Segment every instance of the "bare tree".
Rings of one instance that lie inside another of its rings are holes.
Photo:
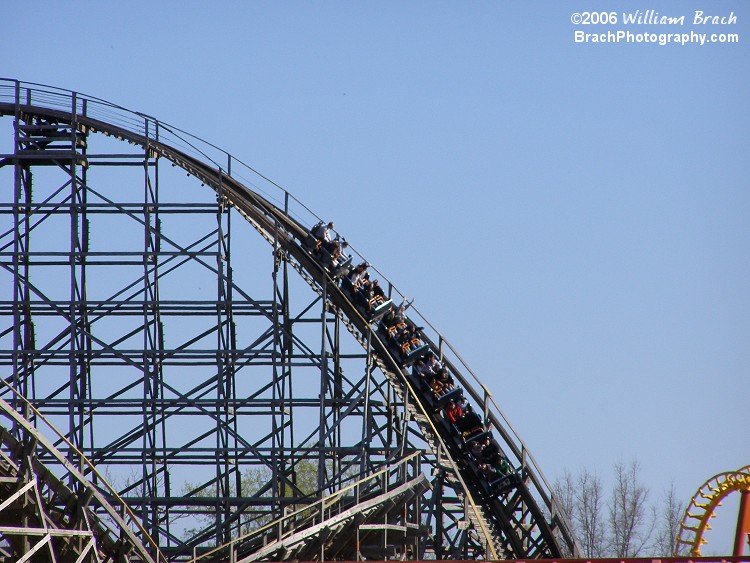
[[[580,537],[580,533],[578,529],[574,518],[575,506],[575,481],[573,476],[569,470],[565,469],[563,476],[556,479],[552,487],[554,498],[560,511],[564,513],[564,517],[570,524],[572,533],[576,538]],[[565,557],[572,557],[574,553],[565,553]]]
[[[637,557],[649,548],[649,542],[653,534],[656,518],[656,509],[647,505],[649,489],[639,481],[640,465],[635,459],[627,465],[621,462],[614,465],[615,477],[608,513],[610,539],[609,546],[612,555],[616,557]]]
[[[561,506],[568,516],[574,532],[580,543],[583,556],[591,558],[603,557],[605,553],[606,523],[602,516],[602,511],[604,504],[604,498],[601,480],[597,474],[584,469],[581,473],[574,477],[567,469],[561,478],[555,482],[554,489],[556,497]]]
[[[583,556],[588,558],[654,556],[661,557],[685,555],[674,551],[685,506],[680,501],[673,483],[654,504],[649,504],[649,489],[640,481],[640,465],[636,459],[627,464],[621,462],[614,465],[614,480],[607,499],[600,478],[596,473],[585,469],[575,475],[566,470],[561,478],[556,480],[553,487],[555,498],[562,509],[567,515],[574,534],[578,539]]]
[[[565,513],[571,524],[575,527],[574,520],[573,522],[575,490],[575,479],[568,469],[565,469],[562,477],[556,479],[552,487],[554,495],[560,507]]]
[[[576,514],[577,524],[580,530],[579,536],[585,556],[593,558],[603,557],[605,553],[605,523],[602,517],[602,511],[604,504],[604,496],[600,477],[595,473],[584,470],[579,477],[576,500],[577,507]]]
[[[669,488],[664,492],[663,499],[663,504],[660,511],[658,529],[655,544],[655,551],[654,555],[662,557],[668,557],[674,555],[682,555],[679,553],[675,553],[676,542],[685,507],[679,501],[674,483],[672,483]]]

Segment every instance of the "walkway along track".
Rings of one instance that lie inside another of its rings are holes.
[[[137,129],[143,126],[130,128],[93,118],[86,114],[86,105],[79,106],[73,97],[74,112],[22,103],[17,95],[15,104],[0,102],[0,115],[32,116],[51,118],[139,145],[153,154],[167,159],[213,189],[221,199],[238,210],[328,304],[363,347],[371,352],[373,360],[406,403],[409,414],[416,423],[445,472],[447,484],[451,484],[466,507],[466,516],[484,544],[487,558],[546,558],[577,553],[577,546],[569,526],[559,512],[540,474],[527,462],[528,452],[514,440],[513,433],[487,405],[488,397],[477,392],[457,365],[447,360],[447,365],[467,395],[485,408],[485,417],[502,440],[502,444],[521,462],[523,483],[500,498],[490,498],[475,482],[476,476],[462,460],[462,456],[437,413],[425,405],[421,393],[415,392],[404,371],[390,354],[385,344],[337,285],[302,246],[310,225],[301,225],[288,212],[245,186],[210,159],[202,160],[157,139],[159,129],[170,131],[167,126],[138,114],[146,123],[145,134]],[[441,357],[443,342],[426,339],[431,348]]]

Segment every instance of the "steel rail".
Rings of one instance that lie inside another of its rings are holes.
[[[98,487],[94,486],[84,475],[83,468],[79,469],[61,452],[34,426],[8,403],[0,398],[0,411],[26,432],[70,474],[99,505],[119,528],[120,532],[126,536],[131,547],[145,563],[153,563],[166,562],[158,547],[153,541],[147,531],[141,526],[140,521],[105,478],[87,458],[41,413],[26,398],[4,381],[0,382],[14,394],[34,416],[37,421],[41,421],[70,448],[75,451],[84,465],[86,471],[91,473],[118,504],[119,511],[113,507]],[[135,527],[145,540],[145,546],[136,535],[129,523]],[[146,544],[154,550],[155,558],[147,551]],[[124,520],[127,515],[128,521]]]
[[[163,156],[215,189],[218,185],[221,193],[272,244],[276,244],[295,259],[316,283],[327,287],[327,297],[364,335],[371,328],[335,284],[301,246],[309,226],[321,219],[316,214],[283,188],[230,154],[182,130],[159,121],[145,114],[131,111],[98,98],[39,84],[26,83],[11,79],[0,79],[0,114],[12,115],[22,112],[36,113],[71,122],[143,147],[157,155]],[[528,449],[482,382],[445,338],[416,308],[412,307],[410,317],[431,330],[435,335],[425,334],[425,340],[439,353],[467,394],[486,409],[485,414],[522,468],[531,486],[522,485],[524,501],[531,506],[533,516],[553,556],[559,556],[558,540],[562,541],[569,553],[576,555],[579,549],[566,516],[560,510],[549,485]],[[403,374],[378,337],[373,342],[380,356],[398,373]],[[392,297],[405,297],[386,276],[372,267],[387,282]],[[537,504],[537,498],[551,514],[551,522],[547,522]],[[275,242],[273,234],[279,225],[281,234]],[[351,253],[366,261],[351,245]],[[418,393],[413,396],[420,403]]]

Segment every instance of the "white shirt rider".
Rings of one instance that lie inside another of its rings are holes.
[[[321,239],[326,243],[332,242],[331,231],[335,225],[331,222],[327,224],[321,224],[316,230],[314,234],[316,238]]]

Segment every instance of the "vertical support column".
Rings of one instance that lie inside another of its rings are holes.
[[[160,515],[157,503],[147,500],[161,497],[160,481],[167,477],[159,475],[162,470],[166,473],[163,451],[165,444],[165,434],[163,408],[160,403],[163,398],[163,378],[161,358],[163,347],[163,333],[159,305],[159,253],[161,249],[161,221],[159,215],[159,199],[157,158],[152,159],[151,148],[146,144],[143,163],[144,181],[143,209],[144,219],[143,276],[143,332],[142,355],[143,383],[143,433],[141,459],[142,465],[142,481],[141,494],[143,498],[141,513],[143,524],[156,543],[160,541]],[[158,125],[146,119],[144,125],[147,139],[158,135]]]
[[[422,506],[421,497],[416,497],[413,502],[414,511],[413,514],[413,521],[416,526],[421,526],[422,522],[422,513],[421,508]],[[415,543],[414,548],[414,558],[418,560],[424,559],[424,548],[421,541],[421,534],[415,534],[414,539]],[[421,455],[417,455],[414,459],[413,473],[412,477],[419,475],[421,466]]]
[[[219,497],[227,498],[232,496],[231,478],[232,472],[239,471],[233,453],[237,448],[236,434],[237,424],[235,408],[235,358],[236,342],[232,309],[232,273],[230,257],[231,237],[230,210],[223,192],[223,177],[220,172],[218,180],[216,219],[217,223],[217,270],[218,274],[217,297],[217,422],[217,449],[220,453],[217,458],[216,477]],[[232,534],[228,524],[231,519],[233,509],[229,503],[224,503],[216,509],[217,536],[224,542],[230,541]],[[233,492],[239,497],[241,491]],[[238,521],[237,536],[240,532]],[[236,478],[235,484],[240,480]]]
[[[273,339],[272,360],[273,374],[271,420],[272,426],[271,435],[272,495],[280,499],[272,508],[272,518],[280,518],[285,514],[286,498],[296,494],[287,484],[290,479],[298,486],[297,477],[299,466],[294,467],[294,462],[289,453],[294,446],[293,433],[293,412],[291,368],[292,344],[292,321],[289,308],[288,266],[284,250],[281,246],[279,224],[276,222],[274,232],[273,265],[272,275],[273,283],[273,300],[272,305],[273,327]]]
[[[70,330],[70,378],[69,395],[71,403],[69,418],[69,436],[74,447],[83,452],[85,448],[85,432],[87,421],[87,398],[89,394],[90,372],[90,355],[91,345],[86,286],[86,265],[88,252],[87,173],[85,162],[82,158],[85,154],[85,145],[79,145],[78,125],[77,121],[78,107],[77,95],[73,93],[71,99],[71,112],[73,117],[70,127],[70,156],[69,167],[71,194],[70,203],[70,292],[69,315],[71,325]],[[78,469],[83,471],[83,460],[70,448],[69,459],[78,461]],[[82,150],[79,167],[78,148]]]
[[[385,409],[388,419],[388,423],[386,431],[386,445],[390,448],[393,444],[395,431],[394,426],[395,426],[394,419],[395,410],[394,401],[394,393],[392,386],[388,386],[387,389]]]
[[[284,383],[280,322],[281,313],[280,309],[279,270],[282,261],[281,256],[282,251],[279,242],[279,225],[276,221],[274,231],[273,264],[272,276],[273,286],[273,299],[272,306],[273,326],[272,373],[271,432],[271,497],[280,498],[287,496],[287,489],[285,480],[286,470],[283,433],[284,421],[283,387]],[[283,517],[284,507],[283,500],[272,505],[272,518],[277,519]]]
[[[293,364],[294,345],[293,332],[293,321],[291,313],[289,282],[289,265],[287,259],[282,259],[281,267],[283,274],[280,309],[282,328],[282,344],[281,366],[283,370],[283,379],[280,394],[282,409],[281,418],[282,428],[281,439],[279,447],[284,457],[285,463],[289,464],[289,457],[286,449],[290,451],[297,446],[294,437],[294,417]],[[289,194],[285,192],[284,214],[289,214]]]
[[[443,548],[443,538],[445,533],[443,520],[444,516],[442,507],[444,492],[444,470],[438,469],[439,473],[434,483],[434,492],[432,501],[434,506],[435,530],[433,548],[436,559],[440,560],[444,558],[445,554]],[[438,455],[441,455],[439,451]]]
[[[234,286],[231,247],[232,215],[231,207],[223,196],[221,202],[221,216],[224,222],[223,232],[221,234],[222,251],[221,255],[225,266],[223,282],[224,292],[224,298],[223,309],[225,316],[223,323],[223,337],[226,343],[225,349],[226,355],[227,399],[228,403],[227,414],[227,425],[228,433],[231,429],[231,447],[235,457],[239,447],[238,437],[239,433],[236,408],[237,404],[236,371],[237,348],[236,325],[232,308]],[[235,474],[236,496],[242,496],[240,466],[237,459],[229,460]],[[239,535],[241,532],[241,523],[238,519],[236,526]],[[228,475],[227,482],[228,487],[230,479]]]
[[[341,402],[343,398],[343,377],[340,353],[340,333],[341,323],[338,315],[335,315],[334,322],[334,334],[332,351],[333,361],[333,378],[332,399],[333,403],[330,410],[330,423],[332,427],[332,433],[330,436],[330,445],[334,448],[337,453],[331,458],[331,471],[337,478],[336,486],[341,488],[343,477],[341,474],[341,469],[342,465],[341,460]]]
[[[328,374],[327,327],[327,284],[325,280],[325,276],[323,273],[323,290],[321,312],[321,341],[320,364],[319,416],[318,449],[318,479],[317,483],[320,497],[321,499],[324,493],[323,489],[325,481],[325,474],[326,470],[325,463],[324,445],[326,420],[326,407],[325,403],[327,391]],[[320,503],[321,511],[321,522],[324,517],[322,503]]]
[[[740,492],[741,496],[740,501],[735,539],[733,551],[733,556],[738,557],[743,556],[745,547],[750,547],[750,490],[745,490]]]
[[[374,362],[372,352],[372,327],[367,332],[367,351],[365,371],[366,380],[365,385],[363,418],[360,459],[360,476],[364,476],[367,470],[368,448],[372,434],[372,420],[370,399],[371,393],[371,385],[372,373],[374,369]]]
[[[31,200],[32,177],[30,167],[21,165],[22,135],[21,129],[22,117],[20,110],[20,84],[16,81],[16,110],[14,126],[14,144],[15,158],[14,183],[14,210],[13,214],[14,226],[13,267],[13,315],[14,319],[13,338],[13,385],[24,397],[28,397],[28,380],[33,374],[27,365],[29,345],[27,338],[31,324],[28,280],[29,276],[29,220]],[[22,507],[21,526],[25,528],[31,527],[28,495],[23,495]],[[23,413],[26,418],[29,414],[26,406],[14,396],[13,405],[15,410]],[[24,553],[30,551],[31,543],[28,535],[24,535],[22,541]],[[27,480],[32,473],[28,461],[20,468]],[[18,436],[27,445],[30,440],[28,436]],[[18,429],[14,423],[14,430]]]
[[[31,168],[21,163],[22,137],[21,127],[22,116],[18,108],[14,124],[15,148],[13,215],[14,234],[13,247],[13,385],[23,396],[29,397],[30,380],[33,388],[34,356],[32,351],[35,345],[29,286],[30,268],[29,260],[30,240],[30,222],[32,203],[32,175]],[[28,417],[29,413],[27,407],[14,396],[12,402],[15,409]],[[17,99],[20,94],[17,83]]]

